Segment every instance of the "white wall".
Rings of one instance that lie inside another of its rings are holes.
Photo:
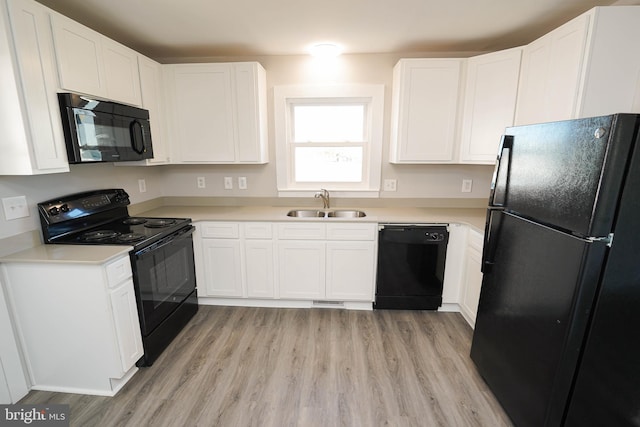
[[[338,58],[333,67],[323,67],[311,56],[275,56],[232,58],[191,58],[188,62],[259,61],[266,70],[268,91],[270,163],[266,165],[252,166],[171,166],[166,168],[164,185],[168,194],[190,196],[277,197],[273,112],[273,86],[312,83],[360,83],[385,85],[385,101],[382,179],[397,179],[397,192],[381,192],[381,198],[487,198],[492,171],[492,166],[462,165],[393,165],[388,163],[389,156],[392,70],[401,55],[385,54],[364,54],[360,55],[344,55]],[[461,193],[462,179],[473,179],[473,193]],[[234,177],[234,190],[224,190],[222,179],[226,176]],[[247,176],[248,190],[237,190],[237,180],[238,176]],[[197,176],[205,176],[208,188],[198,190],[196,183]],[[453,56],[468,57],[470,52],[437,56]],[[171,62],[180,62],[174,58]]]
[[[25,195],[29,206],[30,217],[7,221],[3,211],[0,215],[0,239],[33,230],[39,230],[40,226],[36,203],[77,192],[106,188],[124,188],[130,195],[132,203],[137,203],[163,196],[162,175],[161,167],[117,167],[112,164],[84,164],[82,165],[71,165],[71,171],[66,173],[31,176],[0,176],[0,198]],[[140,193],[138,189],[138,179],[146,179],[147,193]]]
[[[211,58],[206,60],[213,62],[258,60],[266,68],[268,92],[270,163],[265,165],[238,166],[234,165],[180,165],[145,167],[117,167],[110,164],[71,165],[71,173],[21,177],[0,176],[0,198],[25,195],[30,208],[30,217],[11,221],[5,221],[4,213],[0,213],[0,239],[40,228],[36,204],[54,197],[99,188],[124,188],[130,195],[133,204],[163,196],[276,197],[275,146],[273,142],[273,86],[278,85],[329,82],[344,83],[369,83],[385,85],[385,112],[382,178],[398,179],[396,192],[381,193],[381,198],[487,198],[493,168],[488,166],[440,165],[392,165],[388,163],[392,70],[400,55],[380,54],[348,55],[340,57],[336,69],[320,69],[314,65],[314,60],[307,56],[283,56],[240,58]],[[473,193],[460,193],[462,179],[473,179]],[[234,176],[235,190],[223,190],[223,176]],[[237,190],[237,176],[248,177],[248,190]],[[197,176],[206,176],[208,186],[202,190],[196,187]],[[138,179],[146,179],[147,193],[138,192]],[[191,59],[183,62],[205,62],[204,59]],[[470,56],[468,52],[456,56]]]

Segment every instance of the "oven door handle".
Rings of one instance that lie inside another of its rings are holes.
[[[153,251],[158,250],[168,245],[175,243],[178,239],[182,239],[190,236],[194,233],[195,229],[194,225],[190,225],[174,233],[147,247],[140,250],[134,254],[137,259],[141,258],[146,254]]]

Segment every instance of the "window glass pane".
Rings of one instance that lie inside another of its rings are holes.
[[[293,105],[294,124],[293,131],[293,142],[343,142],[347,141],[358,142],[364,141],[365,105]]]
[[[363,147],[295,147],[295,181],[300,182],[362,182]]]

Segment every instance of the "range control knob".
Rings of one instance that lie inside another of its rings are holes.
[[[69,208],[67,204],[64,204],[60,206],[60,211],[64,213],[69,212]]]
[[[50,215],[54,216],[59,214],[60,212],[59,208],[57,207],[53,207],[48,210],[48,211]]]

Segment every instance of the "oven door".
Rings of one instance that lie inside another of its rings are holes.
[[[193,244],[192,237],[195,227],[190,225],[150,246],[131,254],[134,276],[134,281],[139,312],[142,335],[145,336],[149,334],[183,302],[196,288]]]

